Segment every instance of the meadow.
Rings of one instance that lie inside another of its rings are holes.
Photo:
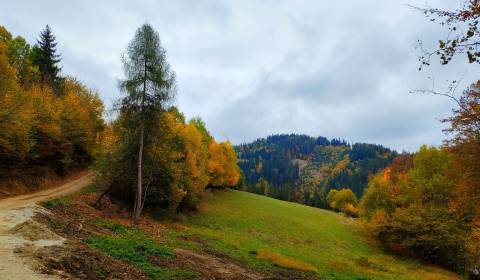
[[[333,212],[234,190],[209,192],[199,206],[199,211],[187,217],[184,222],[170,225],[169,233],[171,245],[201,250],[194,242],[185,242],[185,240],[201,240],[206,242],[208,248],[231,258],[258,271],[271,272],[281,267],[304,272],[305,276],[314,274],[324,279],[462,279],[456,274],[409,259],[390,255],[384,252],[365,236],[358,221]]]

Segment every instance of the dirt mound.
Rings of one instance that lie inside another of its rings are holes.
[[[7,233],[21,236],[30,241],[47,240],[62,240],[59,236],[54,233],[44,225],[39,223],[32,220],[28,220],[14,227],[7,232]]]
[[[34,256],[44,265],[40,269],[41,273],[60,276],[69,279],[87,279],[91,280],[110,279],[122,279],[126,280],[143,279],[151,279],[142,271],[128,264],[110,258],[95,250],[94,250],[83,244],[78,242],[68,243],[64,246],[52,246],[39,249]]]
[[[224,260],[211,255],[201,254],[184,249],[177,249],[174,250],[175,254],[175,260],[167,261],[164,259],[156,259],[152,261],[158,265],[174,268],[174,267],[178,268],[179,267],[193,271],[198,274],[198,279],[208,279],[241,280],[260,280],[267,279],[261,275],[236,265],[236,264]]]

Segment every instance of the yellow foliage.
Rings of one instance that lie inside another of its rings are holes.
[[[369,230],[373,235],[378,236],[379,230],[385,226],[388,222],[388,214],[383,210],[377,210],[372,216],[370,220],[366,225]]]
[[[10,176],[4,172],[19,173],[24,166],[29,166],[29,172],[34,174],[35,170],[30,166],[38,166],[40,161],[43,173],[53,170],[59,173],[67,172],[73,166],[84,167],[92,161],[98,135],[103,126],[103,104],[97,94],[93,93],[76,80],[69,78],[63,78],[61,93],[55,94],[49,86],[35,83],[34,73],[24,67],[30,67],[27,54],[19,55],[21,51],[28,52],[28,46],[22,37],[17,37],[14,41],[4,27],[0,29],[0,171],[1,175]]]
[[[345,155],[345,157],[340,161],[336,164],[332,171],[332,176],[334,176],[334,177],[344,170],[348,165],[350,163],[350,159],[349,155]]]
[[[29,139],[30,121],[30,105],[27,101],[27,94],[21,89],[16,80],[15,70],[8,64],[7,49],[5,44],[0,42],[0,155],[4,157],[24,157],[31,147],[32,143]]]
[[[237,158],[235,152],[233,148],[229,142],[224,142],[219,144],[213,141],[209,145],[209,153],[210,157],[208,163],[208,172],[210,176],[210,184],[213,186],[232,186],[236,185],[240,177],[240,174],[237,163]]]
[[[336,210],[339,211],[344,211],[346,206],[350,203],[354,208],[357,204],[357,200],[355,194],[351,191],[353,190],[346,188],[344,188],[340,190],[332,189],[327,196],[327,200],[331,208]]]

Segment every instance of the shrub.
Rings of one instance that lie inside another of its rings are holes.
[[[357,201],[356,197],[351,189],[343,188],[345,189],[338,190],[332,189],[329,193],[327,197],[327,201],[329,202],[329,206],[333,209],[337,211],[345,213],[347,216],[354,217],[358,216],[358,210],[356,209]]]
[[[358,217],[359,213],[359,211],[353,204],[349,203],[344,207],[343,212],[344,214],[349,217]]]

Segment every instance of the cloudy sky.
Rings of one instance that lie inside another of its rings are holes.
[[[457,8],[459,1],[421,0],[355,0],[305,1],[299,0],[173,1],[103,1],[0,0],[3,4],[0,13],[0,23],[15,35],[21,35],[32,43],[46,24],[50,25],[57,37],[59,51],[62,56],[63,73],[75,76],[97,91],[108,106],[120,96],[116,82],[123,77],[120,56],[142,22],[150,22],[159,33],[169,61],[178,76],[178,92],[176,103],[187,117],[200,116],[205,120],[210,131],[219,140],[227,139],[236,144],[277,133],[301,133],[346,139],[351,142],[367,142],[383,144],[396,149],[412,151],[422,144],[440,144],[444,136],[439,120],[449,115],[454,104],[445,98],[408,93],[414,88],[431,88],[430,77],[434,77],[437,90],[447,86],[446,80],[463,78],[463,88],[480,75],[479,67],[468,65],[463,57],[447,67],[435,64],[419,73],[416,47],[419,38],[432,47],[446,34],[438,25],[425,19],[422,14],[405,5]]]

